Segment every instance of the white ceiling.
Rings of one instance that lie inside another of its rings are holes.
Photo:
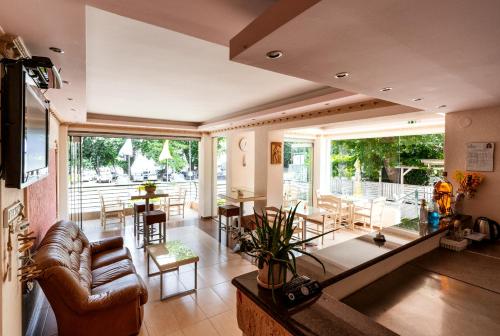
[[[86,110],[85,85],[85,7],[84,0],[53,0],[49,1],[31,0],[2,0],[0,6],[0,25],[5,32],[22,37],[32,55],[50,57],[57,68],[61,69],[61,76],[63,80],[68,80],[71,85],[65,85],[59,90],[48,90],[46,97],[51,100],[51,106],[63,120],[69,120],[79,122],[85,121]],[[58,47],[64,50],[64,54],[59,54],[49,51],[49,47]]]
[[[120,15],[192,36],[215,43],[228,46],[229,40],[277,0],[180,0],[149,0],[145,1],[129,0],[86,0],[87,5]]]
[[[280,0],[231,41],[231,52],[235,61],[359,93],[422,109],[449,112],[500,104],[500,0],[421,0],[417,1],[383,0],[372,1],[360,0],[305,0],[300,3],[311,8],[292,8],[287,0]],[[279,59],[271,60],[265,57],[266,51],[280,49],[286,54]],[[333,76],[342,70],[350,73],[349,78],[337,79]],[[379,92],[383,87],[393,87],[391,92]],[[414,103],[413,98],[424,98]],[[437,110],[439,105],[447,105]]]
[[[328,138],[335,139],[354,139],[374,137],[397,136],[421,134],[444,133],[445,119],[444,114],[431,112],[420,111],[418,112],[404,113],[387,116],[348,121],[338,122],[330,124],[326,124],[316,127],[306,127],[287,130],[286,136],[290,137],[297,136],[314,136],[321,135]]]
[[[311,82],[236,63],[229,60],[227,47],[202,40],[186,35],[87,6],[86,24],[87,36],[87,102],[88,112],[114,115],[184,121],[201,122],[324,87]]]

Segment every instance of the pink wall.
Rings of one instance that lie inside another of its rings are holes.
[[[474,218],[478,216],[485,216],[500,222],[500,110],[500,106],[491,108],[471,110],[446,114],[445,156],[445,167],[451,178],[455,170],[465,170],[466,164],[466,144],[469,142],[495,142],[494,172],[484,172],[486,179],[479,188],[475,198],[464,202],[464,212],[473,216]],[[454,183],[455,191],[458,186]]]
[[[57,172],[56,149],[49,149],[49,176],[42,180],[26,188],[26,203],[28,218],[30,222],[30,229],[34,231],[37,238],[37,245],[50,227],[56,222],[57,216]]]

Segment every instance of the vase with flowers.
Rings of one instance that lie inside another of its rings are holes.
[[[151,195],[155,193],[157,187],[155,183],[151,181],[148,181],[143,184],[144,189],[148,195]]]
[[[459,184],[458,193],[462,193],[467,199],[473,199],[480,185],[481,185],[485,178],[482,174],[474,172],[465,172],[458,170],[454,173],[454,180]]]

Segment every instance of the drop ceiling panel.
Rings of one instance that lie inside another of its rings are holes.
[[[437,106],[448,105],[438,111],[447,112],[496,104],[500,103],[500,49],[498,38],[500,34],[500,2],[492,0],[470,1],[465,0],[419,1],[380,0],[376,1],[353,0],[319,1],[310,0],[313,5],[276,29],[270,28],[264,35],[265,27],[256,24],[272,26],[269,20],[256,20],[231,41],[233,60],[238,62],[367,95],[426,110],[437,110]],[[264,57],[267,51],[281,49],[285,56],[274,60]],[[270,10],[287,11],[286,1],[281,0]],[[252,36],[252,31],[264,37],[252,45],[248,36]],[[343,79],[334,78],[335,73],[349,71],[350,76]],[[393,87],[390,92],[379,92],[382,87]],[[414,103],[413,98],[424,98]],[[237,48],[246,44],[246,49]]]

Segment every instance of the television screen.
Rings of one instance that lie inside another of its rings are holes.
[[[26,174],[35,170],[47,167],[47,112],[46,108],[32,88],[28,85],[26,85],[25,97],[24,140],[24,173]]]

